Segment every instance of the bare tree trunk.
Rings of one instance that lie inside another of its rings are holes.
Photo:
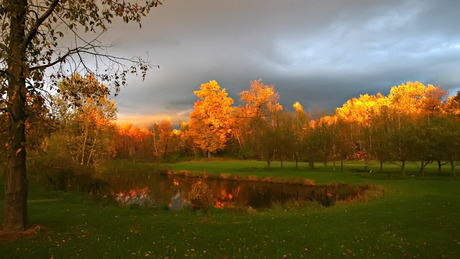
[[[426,164],[424,160],[422,160],[421,163],[420,168],[420,172],[422,176],[423,179],[425,176],[425,170]]]
[[[86,165],[89,166],[91,160],[95,150],[97,146],[96,146],[98,138],[99,132],[101,130],[97,129],[96,130],[96,135],[94,136],[94,140],[92,144],[92,148],[91,146],[90,151],[88,158],[86,162]]]
[[[405,162],[407,161],[403,160],[401,166],[401,173],[404,178],[406,176],[405,171]]]
[[[438,168],[438,174],[441,175],[442,173],[442,166],[449,164],[449,161],[448,161],[444,163],[443,164],[441,160],[437,160]]]
[[[295,160],[295,165],[297,171],[298,169],[298,167],[299,157],[296,153]]]
[[[310,160],[309,163],[309,165],[311,169],[315,169],[314,161],[312,160]]]
[[[5,6],[8,12],[12,13],[10,24],[10,32],[9,53],[7,53],[7,64],[8,68],[7,73],[8,89],[7,93],[8,97],[7,106],[9,121],[8,128],[9,136],[7,144],[7,166],[5,182],[5,196],[4,209],[3,230],[8,231],[24,231],[29,226],[27,206],[28,187],[26,173],[25,125],[26,117],[26,77],[27,69],[25,63],[25,59],[26,48],[23,44],[25,37],[25,23],[27,0],[19,0],[15,1],[6,1]]]
[[[82,143],[81,154],[80,164],[83,165],[84,163],[85,153],[87,140],[89,132],[89,127],[88,122],[85,121],[84,124],[84,138]]]
[[[165,147],[164,148],[163,159],[166,159],[168,152],[168,147],[169,137],[166,141]],[[208,159],[210,157],[209,153],[208,155]]]

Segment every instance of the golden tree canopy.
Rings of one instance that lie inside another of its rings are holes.
[[[194,141],[197,146],[209,154],[215,152],[220,149],[224,148],[228,140],[232,125],[232,113],[234,108],[231,105],[235,102],[228,94],[225,89],[221,89],[219,85],[216,81],[211,81],[208,83],[202,84],[199,91],[193,93],[201,99],[194,103],[194,110],[191,114],[190,129],[195,137]]]

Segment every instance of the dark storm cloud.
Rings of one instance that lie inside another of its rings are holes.
[[[194,0],[182,1],[166,0],[163,6],[157,8],[144,20],[142,29],[117,23],[106,39],[116,44],[115,51],[126,56],[138,55],[145,56],[147,52],[152,63],[160,65],[161,69],[151,71],[145,83],[133,78],[128,88],[124,88],[117,100],[121,116],[157,114],[186,117],[196,99],[193,93],[203,83],[216,79],[236,100],[240,91],[248,89],[250,81],[262,78],[266,84],[274,84],[281,97],[282,104],[288,108],[295,101],[300,101],[309,110],[316,106],[330,111],[348,99],[366,93],[388,93],[390,87],[409,81],[420,81],[426,84],[442,85],[447,90],[456,91],[460,85],[460,33],[457,26],[460,1],[452,0],[388,0],[384,1],[358,0],[297,0],[275,1],[259,0],[217,1]]]

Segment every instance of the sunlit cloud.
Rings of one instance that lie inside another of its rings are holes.
[[[454,91],[460,84],[459,72],[460,62],[460,34],[457,24],[460,2],[448,0],[434,1],[399,0],[377,1],[358,0],[290,1],[286,2],[258,0],[252,1],[211,1],[198,0],[191,2],[168,1],[145,19],[142,29],[117,24],[112,31],[112,41],[118,46],[114,49],[125,56],[147,54],[152,62],[160,65],[160,69],[153,70],[144,82],[134,79],[130,80],[130,87],[124,88],[117,99],[120,115],[122,119],[150,118],[183,116],[185,121],[197,98],[192,94],[203,83],[215,80],[229,92],[230,96],[237,98],[237,93],[248,89],[249,81],[261,78],[268,84],[274,84],[279,92],[283,106],[289,107],[298,100],[307,108],[316,106],[329,110],[342,105],[344,100],[365,93],[387,92],[393,86],[409,81],[420,81],[426,84],[443,85],[444,89]]]

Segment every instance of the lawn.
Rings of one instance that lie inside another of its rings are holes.
[[[165,258],[199,257],[210,258],[321,258],[355,256],[359,258],[377,257],[382,258],[416,257],[421,258],[457,258],[460,253],[460,182],[447,174],[438,176],[434,167],[428,167],[426,179],[419,178],[415,165],[409,166],[406,178],[399,178],[398,167],[385,165],[383,172],[378,172],[378,163],[370,163],[372,173],[362,170],[364,165],[358,162],[347,163],[344,171],[334,171],[331,164],[327,169],[318,164],[316,170],[311,170],[304,164],[296,171],[293,163],[285,163],[283,170],[275,162],[268,170],[262,161],[200,161],[163,165],[175,171],[186,170],[197,173],[251,175],[259,177],[308,178],[320,183],[342,182],[347,183],[373,183],[385,188],[385,197],[367,202],[342,202],[332,207],[322,207],[317,205],[276,207],[259,211],[239,211],[215,209],[208,213],[184,211],[169,211],[160,207],[144,209],[118,206],[109,201],[96,200],[83,194],[67,192],[49,192],[32,182],[29,205],[31,222],[40,225],[39,230],[32,238],[13,241],[0,241],[0,255],[4,258],[136,258],[142,257]],[[129,164],[122,162],[126,168],[153,170],[154,166],[147,164]]]

